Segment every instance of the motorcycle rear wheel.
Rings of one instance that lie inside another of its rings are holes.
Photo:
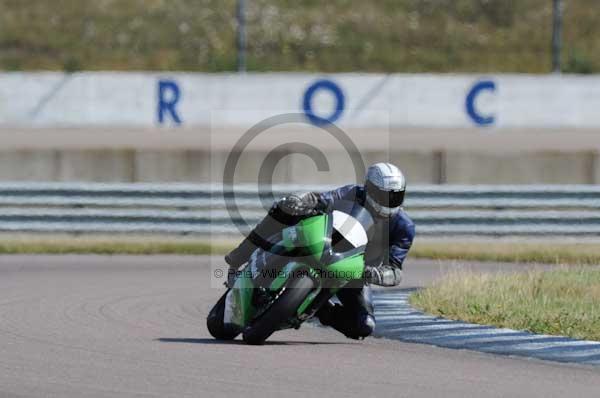
[[[243,339],[247,344],[254,345],[262,345],[275,331],[279,330],[283,323],[294,316],[299,307],[314,288],[315,282],[307,276],[293,279],[289,281],[284,291],[264,314],[252,324],[243,331]]]

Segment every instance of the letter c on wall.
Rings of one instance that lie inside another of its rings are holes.
[[[475,107],[475,102],[478,95],[483,91],[487,91],[496,92],[496,86],[495,82],[488,80],[477,82],[471,89],[467,95],[465,104],[467,113],[472,120],[478,125],[483,126],[488,126],[494,124],[496,118],[492,115],[483,115],[479,113]]]

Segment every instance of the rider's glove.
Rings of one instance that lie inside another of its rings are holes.
[[[282,198],[278,203],[279,208],[288,215],[295,216],[303,216],[310,215],[320,210],[321,205],[318,194],[311,192],[309,192],[299,196],[294,194]]]
[[[303,215],[306,211],[306,207],[300,197],[296,195],[290,195],[281,199],[278,203],[279,208],[286,214],[293,216]]]
[[[402,270],[397,267],[386,265],[382,265],[377,267],[369,266],[365,267],[364,278],[367,283],[387,287],[396,286],[400,284],[402,280]]]
[[[311,208],[315,211],[320,212],[326,211],[328,206],[326,202],[319,193],[313,192],[308,192],[301,195],[301,198],[307,207]]]

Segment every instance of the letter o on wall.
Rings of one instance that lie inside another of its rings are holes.
[[[496,92],[496,85],[494,81],[488,80],[484,80],[476,83],[475,84],[468,93],[465,101],[466,111],[469,116],[477,125],[484,126],[488,126],[494,124],[496,118],[492,115],[488,115],[488,116],[480,114],[475,107],[475,102],[478,95],[483,91],[487,91]]]
[[[345,97],[340,87],[332,81],[327,79],[322,79],[311,84],[304,93],[303,102],[303,109],[306,116],[311,123],[315,125],[320,125],[331,124],[338,120],[343,112],[345,107]],[[312,103],[313,96],[320,90],[325,90],[331,92],[335,99],[335,108],[332,114],[326,117],[316,115],[313,110]]]

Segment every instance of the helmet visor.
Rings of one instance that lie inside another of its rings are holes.
[[[367,193],[375,202],[384,207],[394,208],[402,205],[404,200],[405,190],[393,190],[389,191],[381,190],[370,181],[367,181],[366,184]]]

